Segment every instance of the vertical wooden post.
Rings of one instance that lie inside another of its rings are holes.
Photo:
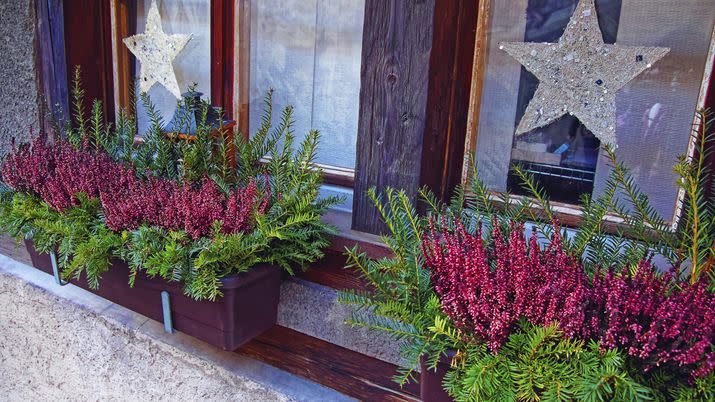
[[[250,43],[251,21],[251,0],[236,0],[235,10],[235,23],[236,35],[234,38],[234,76],[235,80],[234,85],[234,109],[236,113],[234,117],[237,121],[238,130],[247,140],[249,136],[250,78]]]
[[[64,2],[63,6],[65,50],[67,74],[63,79],[71,82],[75,66],[80,66],[82,73],[83,85],[85,92],[85,107],[87,111],[94,100],[101,100],[105,118],[109,121],[113,121],[115,112],[112,46],[111,29],[111,5],[109,0],[74,0]]]
[[[460,180],[469,96],[477,2],[468,0],[429,0],[416,2],[407,0],[366,0],[363,36],[360,101],[353,215],[353,229],[374,233],[383,232],[383,225],[376,210],[365,195],[367,189],[373,186],[381,190],[388,186],[402,189],[414,196],[421,185],[429,185],[442,197]]]
[[[442,200],[449,199],[454,189],[461,181],[472,79],[477,19],[477,0],[448,0],[438,1],[434,22],[433,42],[430,65],[427,106],[427,121],[424,134],[421,167],[421,185],[427,186]]]
[[[233,118],[234,114],[233,105],[233,77],[234,61],[233,57],[234,17],[234,0],[211,0],[211,99],[213,105],[222,107],[227,118]]]
[[[131,87],[134,83],[135,69],[135,60],[133,55],[123,43],[123,39],[136,33],[136,0],[111,0],[110,4],[111,16],[111,45],[112,51],[114,96],[115,110],[122,108],[129,110],[134,105],[130,105],[132,100],[130,95]]]
[[[69,103],[67,81],[67,67],[65,55],[63,6],[63,0],[36,0],[35,5],[36,9],[37,37],[36,41],[37,55],[37,64],[40,84],[39,86],[44,95],[46,105],[56,121],[66,121],[69,117]],[[46,121],[42,126],[47,132],[52,126]],[[40,117],[44,120],[46,112]]]

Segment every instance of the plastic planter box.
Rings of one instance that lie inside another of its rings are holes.
[[[100,283],[99,289],[90,289],[85,279],[71,280],[73,284],[157,321],[163,321],[161,291],[169,292],[173,328],[223,349],[232,351],[275,325],[277,316],[281,274],[277,267],[266,265],[255,266],[247,272],[227,277],[221,278],[223,297],[214,302],[208,301],[197,301],[188,297],[183,294],[183,284],[178,282],[168,282],[160,278],[151,278],[142,273],[138,274],[133,288],[128,285],[129,271],[128,265],[124,261],[114,260],[109,271],[103,274]],[[25,245],[30,255],[34,267],[52,275],[53,271],[50,256],[35,251],[32,241],[26,240]]]
[[[434,371],[429,369],[424,357],[420,359],[420,365],[421,373],[420,378],[420,399],[424,402],[449,402],[453,400],[443,388],[442,385],[445,376],[449,370],[452,356],[443,356],[439,361]]]

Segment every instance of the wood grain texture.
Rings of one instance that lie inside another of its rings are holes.
[[[705,104],[705,108],[711,111],[711,113],[715,113],[715,71],[711,71],[710,76]],[[715,167],[715,124],[711,124],[709,128],[710,136],[711,140],[708,146],[709,152],[708,159],[708,166],[710,166],[711,172]],[[707,195],[712,200],[715,195],[715,176],[711,176],[708,188]],[[715,66],[715,55],[712,62]]]
[[[423,141],[420,184],[428,186],[441,200],[448,200],[454,188],[461,180],[470,96],[477,16],[477,0],[437,0],[433,25],[433,43],[430,59],[426,122]]]
[[[136,0],[111,0],[112,25],[111,29],[114,85],[115,97],[115,110],[122,108],[129,110],[131,99],[131,87],[134,81],[136,60],[134,56],[122,42],[123,39],[136,33]]]
[[[38,86],[44,95],[44,107],[50,108],[56,121],[66,121],[69,117],[69,104],[67,80],[67,65],[65,55],[63,0],[37,0],[35,4],[36,10],[37,38],[35,46],[37,50]],[[48,110],[44,110],[41,114],[43,121],[43,129],[48,132],[51,126],[50,121],[44,121]]]
[[[12,237],[2,234],[4,235],[0,235],[0,254],[7,256],[15,260],[23,263],[28,265],[32,265],[30,255],[22,242],[18,243]]]
[[[415,381],[402,389],[390,379],[396,372],[396,366],[321,340],[281,326],[276,326],[238,349],[237,353],[252,357],[284,370],[327,386],[354,398],[365,401],[418,401],[419,387]]]
[[[381,190],[388,186],[401,188],[414,196],[420,184],[420,157],[422,153],[423,135],[425,127],[430,53],[432,49],[432,25],[436,1],[366,0],[363,36],[360,101],[353,215],[353,229],[374,233],[383,232],[383,226],[374,207],[366,195],[366,191],[373,186]]]
[[[479,116],[481,105],[481,96],[485,72],[485,65],[488,43],[488,32],[489,28],[491,0],[479,0],[473,59],[469,109],[467,113],[467,129],[464,150],[464,157],[462,177],[462,183],[467,184],[471,176],[473,168],[471,156],[475,154],[476,143],[477,139],[477,130],[479,123]]]

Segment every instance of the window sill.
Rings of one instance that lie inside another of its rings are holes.
[[[345,268],[347,261],[345,254],[346,249],[358,245],[362,252],[372,258],[383,258],[391,255],[390,251],[381,241],[379,236],[358,231],[351,229],[352,216],[349,212],[330,210],[323,217],[323,221],[338,228],[339,233],[331,238],[331,243],[325,251],[325,257],[319,261],[310,265],[306,271],[300,272],[297,276],[308,281],[339,290],[350,289],[369,290],[370,288],[367,284],[355,270]]]

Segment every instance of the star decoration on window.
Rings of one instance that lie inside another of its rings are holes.
[[[160,16],[156,2],[152,1],[147,17],[145,32],[123,39],[124,44],[135,56],[141,64],[139,83],[140,92],[148,92],[155,83],[161,84],[174,95],[177,99],[181,99],[181,94],[172,63],[175,58],[184,48],[191,38],[191,35],[177,34],[167,35],[163,30]]]
[[[616,116],[615,95],[620,89],[667,54],[670,48],[626,46],[604,43],[593,0],[580,0],[563,34],[557,43],[506,42],[498,45],[539,79],[539,85],[516,130],[517,136],[545,126],[567,114],[573,115],[603,143],[617,146],[615,127]]]

